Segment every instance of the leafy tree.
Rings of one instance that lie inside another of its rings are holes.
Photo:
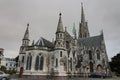
[[[6,72],[6,67],[5,66],[1,66],[0,70]]]
[[[110,63],[109,61],[110,65],[112,72],[114,72],[118,75],[120,75],[120,54],[119,52],[116,56],[112,57],[112,59]]]

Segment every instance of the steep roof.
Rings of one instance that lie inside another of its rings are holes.
[[[100,47],[101,43],[101,39],[102,39],[100,35],[99,36],[95,36],[86,38],[79,38],[78,40],[78,44],[81,45],[85,46],[87,48],[96,47]]]
[[[47,40],[42,37],[38,38],[40,39],[34,44],[37,46],[44,47],[53,48],[54,47],[53,43]]]
[[[72,36],[66,31],[65,32],[65,39],[68,40],[74,40]]]

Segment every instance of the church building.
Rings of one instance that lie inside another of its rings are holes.
[[[73,31],[74,37],[69,34],[66,28],[64,29],[62,21],[62,14],[60,13],[57,27],[55,35],[55,41],[52,42],[42,37],[40,37],[38,41],[34,42],[33,40],[32,44],[28,44],[30,43],[29,34],[29,25],[28,23],[27,28],[24,35],[20,49],[18,63],[18,69],[17,67],[18,72],[22,74],[23,75],[36,75],[45,76],[49,75],[60,76],[77,75],[79,74],[81,75],[85,73],[92,74],[90,73],[103,72],[107,74],[108,74],[110,70],[109,69],[108,58],[107,54],[106,49],[103,32],[102,31],[100,35],[92,36],[91,37],[89,31],[88,27],[88,24],[85,18],[84,10],[83,9],[83,5],[81,5],[81,21],[79,25],[79,29],[78,36],[76,36],[76,31],[75,27],[73,27]]]

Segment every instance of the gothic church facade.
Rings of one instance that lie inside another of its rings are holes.
[[[54,76],[68,76],[69,74],[74,75],[81,73],[88,73],[88,74],[96,72],[104,72],[108,74],[109,72],[108,58],[105,46],[104,36],[102,31],[101,34],[96,36],[90,36],[90,35],[87,23],[85,19],[84,10],[83,11],[83,6],[81,6],[81,21],[79,25],[79,28],[78,37],[76,37],[76,32],[74,28],[74,37],[70,35],[66,29],[64,31],[63,27],[61,13],[59,15],[59,19],[56,32],[56,38],[54,42],[50,42],[50,41],[42,37],[36,42],[32,41],[34,42],[30,45],[29,32],[29,25],[28,23],[27,28],[24,36],[22,41],[22,45],[20,48],[18,64],[18,72],[22,73],[24,75],[39,75],[44,76],[54,74]]]

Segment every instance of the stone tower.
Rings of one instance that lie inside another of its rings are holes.
[[[54,68],[54,72],[59,73],[57,74],[55,75],[57,76],[65,76],[66,75],[66,71],[65,66],[63,60],[63,59],[67,59],[66,45],[65,40],[65,33],[63,29],[63,26],[61,16],[61,12],[59,15],[59,19],[56,33],[55,49],[54,54],[54,64],[52,65],[56,66]]]
[[[79,29],[78,38],[85,38],[91,36],[89,34],[88,25],[86,21],[85,20],[85,16],[83,6],[82,2],[81,4],[81,23],[79,25]]]
[[[65,48],[65,43],[64,36],[65,38],[64,33],[63,26],[61,16],[62,14],[60,12],[59,17],[59,19],[56,33],[56,40],[55,45],[55,49],[65,49],[66,47]]]

